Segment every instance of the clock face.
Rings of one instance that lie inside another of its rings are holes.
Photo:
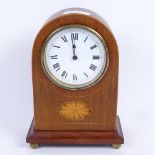
[[[98,33],[88,27],[76,25],[69,25],[71,26],[66,26],[59,29],[50,35],[46,41],[43,48],[42,59],[43,66],[49,78],[55,83],[60,86],[67,89],[83,89],[91,86],[95,84],[103,75],[107,66],[108,58],[107,46],[105,42]]]

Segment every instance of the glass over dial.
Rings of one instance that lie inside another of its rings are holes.
[[[95,84],[101,78],[105,71],[107,65],[108,59],[107,47],[105,42],[101,36],[95,31],[89,28],[84,26],[74,25],[69,25],[71,26],[66,26],[59,29],[50,35],[46,41],[44,45],[42,57],[43,66],[49,78],[58,85],[64,88],[69,89],[83,89],[91,86]]]

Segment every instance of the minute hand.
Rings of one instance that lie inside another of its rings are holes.
[[[76,60],[77,60],[77,56],[75,54],[75,49],[76,47],[74,37],[72,33],[71,35],[72,46],[73,52],[73,59]]]

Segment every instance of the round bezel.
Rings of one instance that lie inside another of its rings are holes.
[[[108,49],[107,45],[105,41],[101,35],[97,32],[91,28],[87,26],[80,25],[74,24],[75,25],[71,25],[63,26],[57,29],[50,34],[45,41],[42,48],[41,58],[42,66],[44,70],[44,71],[50,80],[57,85],[63,88],[73,90],[85,89],[90,87],[94,85],[101,80],[101,79],[104,75],[107,69],[108,64],[109,60]],[[58,32],[64,29],[70,28],[74,28],[75,27],[81,27],[79,28],[85,29],[96,35],[100,40],[103,46],[104,46],[105,52],[105,65],[103,65],[101,70],[97,76],[92,80],[83,84],[68,84],[60,80],[52,74],[47,65],[46,58],[46,51],[45,53],[46,46],[49,40]]]

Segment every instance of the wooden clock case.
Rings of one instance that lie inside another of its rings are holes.
[[[33,48],[32,65],[33,88],[34,104],[34,116],[26,139],[27,143],[34,144],[40,144],[44,143],[53,144],[123,144],[124,140],[121,127],[119,118],[117,115],[117,102],[118,80],[118,49],[116,41],[109,27],[103,19],[93,12],[89,10],[76,8],[72,8],[70,9],[66,9],[59,12],[52,16],[46,23],[39,32],[35,40]],[[108,49],[108,55],[109,59],[106,71],[102,79],[93,86],[89,88],[80,90],[68,90],[60,87],[52,82],[47,76],[43,68],[41,60],[42,52],[42,48],[47,38],[52,32],[61,27],[68,25],[75,25],[73,24],[87,26],[91,28],[100,34],[104,39],[107,45]],[[59,113],[59,109],[62,104],[68,102],[75,102],[73,101],[83,102],[90,106],[90,112],[89,116],[81,120],[68,120],[63,118]]]

